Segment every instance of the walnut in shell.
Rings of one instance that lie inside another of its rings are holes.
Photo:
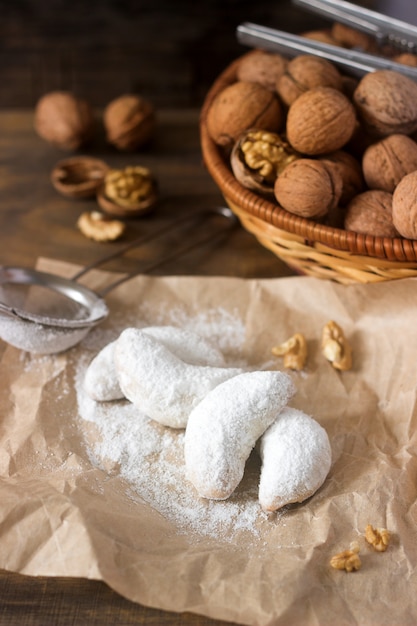
[[[210,136],[215,143],[226,148],[231,148],[242,132],[251,128],[256,128],[276,132],[280,130],[283,120],[283,114],[282,107],[276,95],[260,84],[243,81],[238,81],[224,88],[214,99],[208,111],[206,120],[207,130]]]
[[[344,225],[346,230],[381,237],[398,237],[398,232],[393,223],[392,200],[392,194],[386,191],[380,190],[368,190],[354,197],[347,207],[346,212]]]
[[[279,54],[269,52],[262,50],[253,50],[240,59],[236,74],[239,81],[259,83],[271,91],[275,91],[276,84],[278,79],[284,72],[288,62],[286,58]]]
[[[362,165],[364,177],[369,188],[374,189],[381,189],[392,193],[396,186],[405,175],[417,169],[417,143],[408,136],[400,134],[393,134],[368,147],[363,156]]]
[[[285,140],[276,133],[255,129],[250,129],[243,133],[234,146],[231,155],[231,166],[237,180],[245,187],[261,193],[273,194],[275,181],[277,177],[285,168],[288,164],[295,160],[298,156]]]
[[[324,162],[312,159],[302,158],[290,163],[276,180],[274,190],[276,199],[281,206],[288,211],[306,218],[320,218],[324,216],[338,204],[342,191],[342,179],[336,170],[327,166]]]
[[[409,134],[417,130],[417,83],[406,76],[390,70],[379,70],[367,74],[360,80],[353,96],[353,100],[361,120],[366,130],[372,134],[381,137],[396,133]]]
[[[41,138],[62,150],[74,151],[86,144],[91,138],[94,126],[94,117],[93,110],[89,103],[69,92],[63,91],[54,91],[46,94],[38,101],[35,108],[34,125],[36,132]]]
[[[111,101],[104,110],[103,115],[103,120],[106,131],[107,141],[121,151],[133,151],[147,144],[153,137],[156,125],[156,120],[154,108],[150,102],[139,95],[131,94],[125,94]]]
[[[308,54],[298,56],[289,61],[285,70],[278,79],[276,85],[277,92],[285,104],[289,106],[303,93],[312,88],[322,86],[331,87],[335,89],[342,90],[343,83],[341,75],[335,65],[324,59]]]
[[[404,177],[396,187],[393,194],[392,211],[393,222],[400,235],[406,238],[413,239],[417,239],[417,171],[414,171]]]
[[[351,154],[344,150],[339,150],[335,152],[324,156],[320,158],[328,167],[335,168],[342,180],[342,193],[339,202],[340,206],[345,206],[352,198],[363,190],[364,186],[364,181],[360,162]]]
[[[289,108],[287,118],[286,135],[289,142],[295,150],[306,155],[321,155],[339,150],[351,139],[356,126],[356,117],[354,108],[346,96],[336,89],[329,87],[318,87],[309,90],[297,98]]]
[[[341,23],[335,22],[331,27],[330,32],[333,39],[338,42],[339,45],[348,48],[352,48],[359,49],[365,52],[376,52],[377,47],[374,38],[368,34]]]

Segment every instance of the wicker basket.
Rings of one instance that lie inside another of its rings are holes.
[[[221,191],[227,203],[240,220],[244,228],[255,236],[263,246],[270,250],[298,273],[334,280],[341,283],[374,282],[417,276],[417,241],[400,238],[389,238],[364,235],[325,225],[291,214],[269,200],[255,194],[238,183],[221,149],[211,140],[206,127],[207,112],[215,96],[224,88],[236,80],[236,70],[239,60],[236,60],[219,76],[208,93],[201,111],[200,124],[200,135],[203,158],[209,172]]]

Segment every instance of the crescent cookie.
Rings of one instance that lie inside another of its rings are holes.
[[[185,428],[190,412],[213,388],[228,379],[242,372],[241,368],[223,368],[189,364],[175,355],[156,339],[140,329],[125,329],[116,341],[114,356],[116,372],[123,395],[140,410],[159,423],[174,428]]]
[[[331,449],[328,436],[324,428],[315,420],[300,410],[285,407],[274,422],[261,437],[259,444],[259,450],[262,462],[259,490],[259,500],[263,510],[274,511],[288,504],[303,501],[315,493],[326,479],[331,465]]]
[[[185,362],[198,365],[209,365],[217,367],[225,367],[224,355],[213,344],[196,333],[188,330],[172,326],[153,326],[144,328],[141,330],[154,337]],[[105,346],[90,363],[86,371],[84,382],[84,387],[89,396],[96,401],[109,401],[121,399],[125,396],[120,387],[114,363],[114,351],[116,340]]]
[[[276,418],[277,415],[287,403],[295,391],[291,378],[287,374],[276,371],[255,371],[240,374],[221,384],[208,394],[190,414],[185,434],[184,445],[186,475],[196,489],[200,496],[213,499],[225,499],[229,497],[242,479],[246,461],[259,438]]]

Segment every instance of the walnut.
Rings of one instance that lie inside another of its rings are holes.
[[[250,129],[243,133],[234,146],[231,155],[231,165],[236,178],[245,187],[261,193],[273,194],[275,181],[278,175],[284,170],[287,165],[296,159],[297,155],[287,142],[276,133],[255,129]]]
[[[364,186],[364,182],[361,165],[355,157],[349,153],[343,150],[339,150],[320,158],[329,168],[335,168],[342,180],[342,193],[339,202],[340,206],[345,206],[354,196],[361,192]]]
[[[392,214],[393,224],[402,237],[413,239],[417,239],[417,171],[414,171],[404,177],[394,190],[392,202]]]
[[[383,528],[374,528],[371,524],[367,524],[365,531],[365,538],[368,543],[378,552],[385,552],[390,542],[391,534],[387,529]]]
[[[289,108],[287,119],[286,133],[288,141],[296,151],[309,155],[321,155],[341,149],[351,138],[356,126],[356,117],[354,108],[346,96],[336,89],[329,87],[318,87],[309,90],[297,98]]]
[[[346,208],[344,224],[345,229],[349,231],[381,237],[398,237],[398,232],[393,221],[393,197],[391,193],[381,190],[367,190],[353,198]]]
[[[99,242],[104,242],[113,241],[120,238],[125,231],[126,225],[122,222],[118,220],[111,220],[98,211],[93,211],[91,212],[85,212],[81,214],[77,222],[77,225],[80,231],[88,238]]]
[[[417,85],[411,78],[390,70],[379,70],[367,74],[360,80],[353,96],[353,100],[363,125],[369,133],[381,137],[396,133],[409,134],[417,130]]]
[[[133,151],[147,144],[152,138],[154,134],[156,125],[156,120],[154,108],[150,102],[138,95],[132,94],[125,94],[115,99],[108,104],[104,110],[103,115],[103,120],[106,131],[107,141],[121,151]]]
[[[381,189],[392,193],[396,186],[405,175],[417,169],[417,143],[407,136],[400,134],[393,134],[368,147],[363,156],[362,165],[364,177],[369,188],[374,189]]]
[[[58,192],[65,196],[72,198],[83,198],[94,197],[99,187],[102,183],[109,167],[106,163],[99,159],[87,156],[76,156],[59,161],[52,170],[51,177],[52,184]]]
[[[409,53],[405,52],[395,56],[391,59],[395,62],[413,67],[417,67],[417,54]]]
[[[254,127],[275,132],[279,131],[283,122],[283,114],[282,107],[276,95],[261,85],[244,81],[238,81],[224,88],[214,99],[208,111],[206,123],[208,132],[213,141],[219,145],[231,149],[243,131]]]
[[[34,123],[35,130],[41,138],[60,149],[70,151],[77,150],[91,139],[94,125],[94,117],[93,110],[88,102],[67,91],[56,91],[45,94],[37,103],[35,108]]]
[[[324,59],[308,54],[298,56],[289,61],[285,70],[278,79],[276,85],[276,89],[283,102],[289,106],[303,93],[312,88],[323,86],[331,87],[335,89],[341,90],[343,85],[341,75],[335,65]]]
[[[355,571],[359,570],[361,567],[361,561],[359,555],[359,547],[356,543],[352,543],[352,544],[348,550],[345,550],[333,556],[330,561],[330,566],[338,570],[344,570],[349,573]]]
[[[282,55],[261,50],[253,50],[241,58],[237,68],[237,80],[258,83],[271,91],[275,91],[276,83],[279,77],[284,72],[288,62]]]
[[[335,22],[332,26],[330,31],[332,38],[338,42],[342,47],[359,49],[365,52],[377,52],[377,46],[373,37],[361,31],[352,28],[344,24]]]
[[[276,356],[284,356],[284,367],[289,369],[298,370],[302,370],[305,364],[307,357],[307,343],[304,335],[300,333],[296,333],[283,343],[272,348],[272,354]]]
[[[308,39],[331,45],[340,46],[340,42],[333,37],[331,33],[331,29],[326,29],[322,30],[315,30],[309,31],[302,33],[302,36]]]
[[[321,218],[337,205],[342,192],[342,181],[339,174],[324,163],[314,159],[300,158],[287,166],[280,176],[276,180],[274,189],[275,197],[279,204],[288,211],[306,218]]]
[[[332,365],[336,369],[343,371],[351,369],[352,365],[352,351],[350,345],[347,340],[342,329],[335,321],[331,320],[324,327],[322,333],[321,346],[323,355]]]
[[[122,217],[131,217],[141,215],[147,213],[154,208],[157,200],[157,186],[156,181],[149,169],[141,166],[128,166],[122,170],[116,169],[109,170],[105,176],[103,185],[98,192],[97,199],[102,210],[111,215],[116,215]]]

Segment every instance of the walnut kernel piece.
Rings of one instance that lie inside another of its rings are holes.
[[[256,129],[250,129],[242,135],[234,145],[231,156],[231,165],[236,178],[243,186],[256,191],[273,194],[274,184],[277,177],[285,168],[288,164],[298,158],[294,150],[277,133]]]
[[[359,546],[356,544],[352,544],[350,548],[339,553],[333,556],[330,561],[330,566],[338,570],[344,570],[349,573],[353,571],[358,571],[361,567],[361,561],[359,555]]]
[[[90,212],[85,212],[81,214],[77,222],[78,229],[88,238],[100,242],[104,242],[113,241],[120,238],[125,231],[126,225],[122,222],[118,220],[111,220],[107,218],[99,211],[94,211]]]
[[[276,356],[284,356],[284,367],[289,369],[298,370],[302,370],[305,364],[307,357],[307,343],[304,335],[300,333],[296,333],[285,342],[272,348],[272,354]]]
[[[350,345],[346,339],[343,331],[337,323],[331,320],[324,326],[322,334],[322,352],[325,358],[332,364],[334,368],[343,371],[351,369],[352,365],[352,353]]]
[[[365,538],[368,543],[378,552],[382,552],[386,550],[390,542],[391,534],[387,529],[383,528],[374,528],[371,524],[367,524],[365,531]]]
[[[101,208],[108,214],[124,217],[129,217],[141,214],[146,213],[152,209],[156,203],[157,199],[157,185],[154,177],[148,168],[140,166],[128,166],[123,169],[115,169],[109,170],[105,177],[103,186],[99,192],[97,198]]]

